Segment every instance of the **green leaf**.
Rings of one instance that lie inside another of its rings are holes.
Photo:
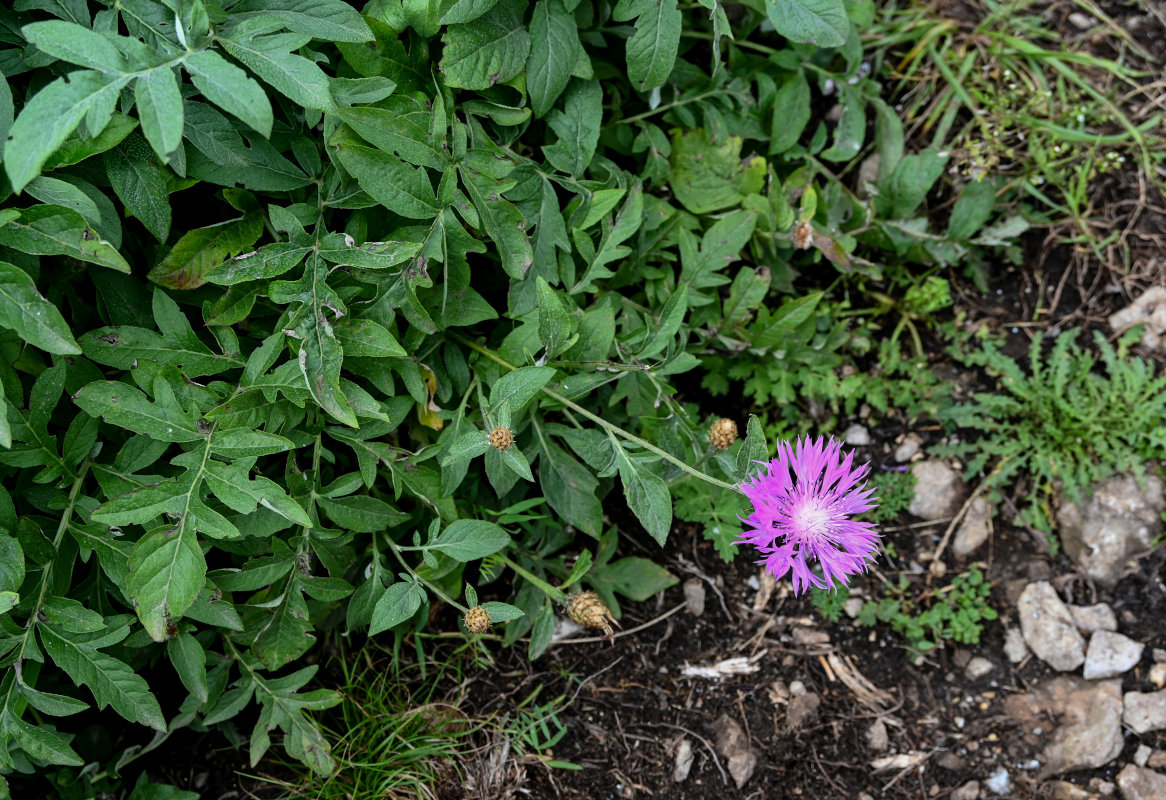
[[[65,672],[76,683],[86,685],[92,692],[99,710],[110,706],[125,719],[146,725],[159,731],[166,731],[165,721],[158,703],[145,680],[125,663],[100,651],[99,647],[114,643],[111,639],[120,640],[116,634],[65,635],[46,625],[38,626],[42,643],[54,664]],[[128,626],[121,636],[128,632]]]
[[[537,395],[540,390],[553,378],[556,370],[551,367],[523,367],[501,376],[490,389],[490,407],[497,408],[508,402],[513,410],[517,410]]]
[[[688,284],[681,284],[676,291],[671,294],[661,310],[659,322],[643,349],[637,354],[640,359],[650,359],[656,356],[671,344],[673,338],[680,329],[688,309]]]
[[[145,434],[158,441],[173,442],[187,442],[205,439],[206,435],[200,431],[191,417],[182,411],[171,391],[165,396],[157,396],[157,402],[151,402],[145,394],[132,385],[116,381],[97,381],[84,386],[73,401],[90,416],[100,417],[110,423],[134,432]],[[161,381],[155,386],[169,386]]]
[[[799,70],[786,79],[777,92],[773,104],[772,121],[768,149],[770,155],[782,153],[796,145],[811,117],[811,93],[809,84],[803,72]]]
[[[413,582],[399,582],[391,585],[374,607],[369,633],[372,636],[394,627],[411,618],[419,609],[424,598],[424,592]]]
[[[442,3],[443,9],[439,21],[441,25],[447,25],[471,22],[487,12],[497,4],[498,0],[447,0]]]
[[[270,138],[273,122],[273,114],[270,101],[261,86],[241,69],[227,61],[216,52],[209,50],[199,50],[186,55],[182,64],[190,74],[192,83],[212,103],[238,118],[266,138]]]
[[[289,33],[238,39],[222,37],[218,39],[229,53],[278,91],[302,107],[320,111],[331,111],[336,108],[330,90],[327,76],[313,61],[288,51],[299,49],[304,43],[304,36]]]
[[[317,497],[317,502],[321,509],[339,526],[345,530],[370,533],[379,532],[402,525],[410,519],[410,515],[400,511],[384,501],[367,495],[355,495],[348,497],[333,499]]]
[[[579,39],[577,26],[574,15],[567,9],[565,0],[540,0],[534,5],[530,27],[530,52],[526,67],[526,86],[531,99],[531,107],[535,117],[542,117],[552,108],[556,100],[566,87],[583,50]]]
[[[933,149],[928,149],[915,154],[906,155],[900,161],[893,173],[886,191],[892,204],[890,218],[901,219],[910,217],[926,197],[931,188],[942,175],[949,158]]]
[[[763,307],[759,310],[757,318],[751,328],[753,346],[766,349],[783,347],[800,325],[810,318],[822,297],[822,292],[813,292],[803,297],[787,300],[771,314],[767,308]]]
[[[528,657],[533,661],[543,654],[552,641],[556,625],[555,613],[549,598],[537,613],[533,622],[528,649]]]
[[[703,128],[684,132],[678,130],[673,137],[672,167],[670,184],[678,200],[692,213],[703,214],[739,204],[746,195],[759,192],[764,184],[766,173],[765,158],[756,155],[742,160],[740,154],[743,142],[739,136],[722,136],[715,141]]]
[[[595,493],[599,485],[595,475],[565,451],[548,441],[544,441],[538,463],[539,467],[540,486],[552,508],[568,522],[591,536],[598,536],[602,525],[602,507]]]
[[[822,159],[838,162],[848,162],[857,157],[862,148],[867,128],[865,107],[866,99],[856,87],[845,84],[840,87],[842,115],[834,129],[834,143],[820,154]]]
[[[20,211],[20,217],[0,226],[0,243],[22,252],[37,255],[66,255],[76,259],[128,273],[130,269],[129,265],[109,242],[102,240],[81,215],[72,209],[56,205],[37,205]]]
[[[534,478],[528,461],[526,457],[515,445],[503,451],[500,451],[499,454],[504,465],[512,472],[528,481],[534,482]]]
[[[135,217],[160,241],[165,241],[168,236],[171,223],[171,212],[168,175],[156,162],[152,149],[140,134],[134,133],[127,137],[118,147],[106,152],[103,157],[110,181],[115,193],[131,214]]]
[[[124,73],[130,71],[124,58],[107,38],[96,32],[76,23],[59,20],[50,20],[26,25],[20,30],[26,39],[44,53],[72,64],[112,73]]]
[[[183,101],[173,69],[169,66],[162,66],[149,71],[137,78],[135,85],[135,99],[143,133],[162,163],[169,163],[170,154],[181,144],[184,126],[184,110]]]
[[[74,698],[53,693],[42,692],[28,686],[21,680],[19,686],[19,692],[33,707],[45,714],[61,717],[73,715],[89,708],[88,704]]]
[[[203,586],[207,568],[203,554],[195,536],[194,526],[183,520],[177,526],[152,530],[136,543],[130,556],[126,590],[145,629],[157,643],[168,639],[167,628],[171,621],[179,619],[194,600]]]
[[[525,616],[525,612],[515,606],[500,602],[494,601],[490,601],[480,605],[489,613],[491,623],[501,623],[510,621]]]
[[[206,654],[201,644],[189,633],[181,632],[167,641],[166,647],[168,656],[183,684],[200,703],[206,703],[208,696],[206,669]]]
[[[82,70],[57,79],[42,89],[28,101],[11,127],[4,148],[3,161],[13,190],[18,192],[39,174],[46,161],[62,144],[88,113],[91,117],[89,127],[89,134],[92,138],[101,132],[113,111],[119,92],[130,81],[128,76]]]
[[[86,763],[60,737],[40,726],[35,726],[25,722],[5,707],[0,714],[0,729],[6,734],[11,734],[20,748],[31,756],[49,764],[80,767]]]
[[[405,358],[408,354],[393,335],[388,330],[378,323],[368,319],[359,319],[345,318],[336,324],[333,329],[344,350],[345,356],[384,358]]]
[[[572,326],[563,303],[558,294],[541,276],[536,276],[536,289],[538,304],[538,328],[539,340],[545,349],[545,358],[554,358],[572,346],[577,337],[572,337]]]
[[[672,504],[667,485],[660,477],[639,465],[630,458],[622,446],[615,445],[618,467],[628,505],[647,531],[662,547],[666,541],[672,524]]]
[[[464,434],[448,446],[441,462],[443,466],[451,466],[468,461],[487,452],[490,447],[488,434],[484,431],[475,429]]]
[[[362,188],[381,205],[399,215],[413,219],[430,219],[438,215],[441,210],[425,169],[409,165],[389,153],[355,144],[345,142],[340,144],[338,150],[341,163],[348,172],[355,177]]]
[[[476,90],[488,89],[497,83],[506,83],[523,72],[530,49],[530,36],[521,22],[526,3],[521,0],[502,0],[488,12],[472,22],[447,26],[442,38],[444,48],[439,68],[445,77],[445,82],[449,87]]]
[[[0,326],[15,331],[24,341],[50,353],[59,354],[79,354],[81,351],[59,311],[38,292],[32,278],[22,270],[6,262],[0,261]]]
[[[777,32],[792,41],[816,45],[824,48],[841,46],[849,35],[850,26],[843,0],[765,0],[767,14]]]
[[[430,135],[428,125],[432,118],[432,112],[416,99],[411,97],[396,95],[385,100],[377,106],[368,106],[338,109],[337,115],[365,140],[384,152],[391,153],[412,164],[442,170],[448,165],[448,160]]]
[[[440,551],[459,562],[473,561],[495,553],[507,546],[511,540],[509,534],[496,524],[480,520],[456,520],[448,526],[442,532],[427,548]]]
[[[497,248],[506,274],[517,280],[524,278],[533,261],[533,251],[525,230],[526,222],[521,212],[511,203],[502,197],[499,185],[486,175],[460,170],[465,188],[481,219],[482,226]]]
[[[370,42],[374,37],[363,17],[350,5],[342,0],[243,0],[230,8],[231,22],[236,23],[251,17],[280,21],[288,30],[330,42]]]
[[[628,77],[639,92],[647,92],[662,85],[672,72],[680,42],[682,19],[677,0],[620,0],[613,13],[615,21],[627,21],[636,18],[635,30],[626,47]]]
[[[602,90],[598,80],[583,81],[575,80],[568,91],[563,110],[548,115],[547,122],[558,138],[556,142],[541,148],[544,155],[555,168],[574,176],[580,176],[593,160],[599,137],[602,120]],[[601,211],[597,216],[601,216],[607,211]]]
[[[252,248],[263,232],[262,214],[253,213],[217,224],[188,231],[178,241],[162,261],[148,273],[147,277],[152,281],[167,288],[187,290],[197,288],[205,283],[207,274],[224,261]]]
[[[643,602],[664,590],[678,583],[678,579],[663,567],[646,558],[636,557],[625,557],[617,561],[592,570],[588,579],[597,590],[606,589],[617,592],[636,602]]]
[[[743,443],[736,456],[737,481],[744,481],[752,474],[758,471],[768,458],[768,446],[762,425],[756,415],[750,414],[746,429],[746,436]]]

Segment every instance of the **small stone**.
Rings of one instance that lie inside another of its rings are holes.
[[[980,793],[980,785],[978,781],[972,780],[961,786],[952,792],[950,796],[951,800],[978,800]]]
[[[1150,470],[1139,479],[1128,473],[1116,475],[1097,486],[1087,500],[1080,504],[1061,497],[1056,514],[1058,530],[1066,553],[1086,575],[1103,586],[1111,586],[1134,567],[1132,560],[1151,549],[1153,541],[1163,530],[1164,493],[1166,484]]]
[[[831,642],[828,632],[806,627],[795,627],[792,632],[792,640],[795,645],[804,646],[814,646],[827,645]]]
[[[984,497],[977,497],[971,503],[952,541],[952,550],[955,555],[962,558],[970,555],[987,541],[991,531],[992,507]]]
[[[1080,30],[1089,30],[1097,24],[1096,20],[1087,14],[1080,12],[1074,12],[1069,15],[1068,20],[1073,26]]]
[[[1004,710],[1022,730],[1043,727],[1050,718],[1058,721],[1058,727],[1050,734],[1040,734],[1040,740],[1046,743],[1039,757],[1042,778],[1083,769],[1092,769],[1105,766],[1120,754],[1123,746],[1121,681],[1117,679],[1090,682],[1072,675],[1061,675],[1041,683],[1028,692],[1010,695],[1004,699]]]
[[[739,790],[750,779],[758,763],[757,755],[752,751],[748,738],[739,724],[727,715],[722,715],[713,724],[713,729],[716,733],[715,749],[727,762],[728,770]]]
[[[1166,649],[1156,648],[1152,648],[1152,658],[1155,663],[1166,663]]]
[[[922,439],[916,433],[910,433],[904,439],[896,448],[892,456],[896,462],[903,463],[907,462],[914,458],[921,450],[922,446]]]
[[[859,424],[855,424],[847,428],[843,435],[843,439],[846,444],[853,447],[864,446],[870,445],[872,440],[869,431],[865,426]]]
[[[1028,584],[1019,596],[1017,611],[1021,629],[1026,643],[1038,657],[1058,671],[1072,671],[1085,661],[1085,641],[1078,632],[1068,609],[1048,581],[1039,581]]]
[[[694,759],[693,747],[688,738],[683,738],[677,746],[674,763],[673,778],[674,782],[680,783],[687,779],[691,769]]]
[[[971,659],[968,663],[965,669],[965,676],[970,680],[977,680],[991,673],[996,667],[994,663],[985,658],[977,656]]]
[[[698,578],[693,578],[686,581],[683,585],[683,592],[689,613],[697,617],[702,616],[705,610],[706,592],[703,581]]]
[[[1135,764],[1142,767],[1146,766],[1150,758],[1154,751],[1148,746],[1142,743],[1137,749],[1133,758]]]
[[[1126,672],[1138,663],[1145,646],[1121,634],[1105,630],[1101,630],[1093,633],[1090,639],[1084,665],[1083,675],[1085,679],[1091,680],[1115,677]]]
[[[1007,769],[1003,767],[998,767],[985,782],[985,786],[996,795],[1007,796],[1011,790],[1010,777]]]
[[[1166,751],[1160,750],[1155,750],[1149,757],[1145,766],[1157,769],[1166,767]]]
[[[1154,664],[1149,671],[1148,680],[1160,689],[1166,686],[1166,663],[1159,662]]]
[[[851,619],[856,619],[863,609],[865,602],[862,598],[854,597],[850,597],[843,606],[844,613]]]
[[[1115,783],[1096,777],[1090,779],[1088,786],[1094,794],[1108,797],[1113,795],[1117,787]]]
[[[1148,693],[1136,692],[1128,692],[1123,697],[1123,710],[1122,721],[1134,732],[1140,734],[1153,730],[1166,729],[1166,690]]]
[[[1117,776],[1117,784],[1122,793],[1124,800],[1161,800],[1166,797],[1166,775],[1129,763]]]
[[[939,758],[937,763],[941,767],[947,770],[957,772],[965,769],[965,764],[963,759],[956,753],[949,751]]]
[[[817,694],[807,693],[806,694],[794,695],[788,706],[786,721],[787,728],[791,731],[797,731],[810,722],[816,715],[822,699]]]
[[[880,719],[876,719],[867,730],[865,734],[867,745],[873,752],[883,752],[888,748],[889,744],[888,734],[885,723]]]
[[[1083,634],[1088,635],[1098,631],[1117,631],[1117,619],[1109,604],[1101,603],[1090,606],[1069,606],[1069,610],[1078,629]]]
[[[1021,629],[1010,627],[1006,629],[1005,635],[1004,652],[1010,663],[1017,664],[1021,662],[1029,655],[1030,651],[1025,641]]]
[[[915,493],[908,507],[909,513],[922,519],[931,520],[951,517],[958,511],[963,495],[963,483],[960,475],[945,462],[933,459],[913,463],[911,470],[916,479]]]
[[[1089,791],[1077,785],[1067,781],[1059,780],[1046,784],[1049,800],[1097,800]]]

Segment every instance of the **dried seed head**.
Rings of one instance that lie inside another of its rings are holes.
[[[467,630],[474,634],[481,634],[488,630],[491,623],[490,615],[487,609],[481,606],[475,606],[467,611],[464,617],[464,624]]]
[[[500,426],[493,429],[490,433],[488,439],[490,445],[498,451],[504,451],[509,449],[514,443],[514,436],[512,431],[508,427]]]
[[[722,418],[716,421],[711,427],[709,431],[708,437],[711,444],[718,449],[723,450],[727,449],[736,441],[738,434],[737,424],[732,419]]]
[[[804,220],[796,226],[794,237],[794,244],[797,249],[807,249],[813,244],[813,226],[808,220]]]
[[[607,606],[599,595],[593,591],[585,591],[571,597],[568,602],[568,614],[575,623],[585,627],[602,630],[612,643],[614,643],[614,632],[612,625],[619,626]]]

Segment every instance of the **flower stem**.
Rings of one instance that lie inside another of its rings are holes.
[[[406,571],[417,581],[429,589],[446,603],[465,614],[468,610],[465,606],[450,597],[434,584],[421,576],[410,566],[404,558],[399,547],[388,537],[386,536],[385,540],[397,560]]]
[[[542,387],[541,391],[553,399],[601,426],[606,430],[655,454],[693,476],[716,486],[729,490],[736,490],[737,486],[720,480],[697,469],[647,441],[594,414],[561,394],[546,387]],[[453,338],[509,370],[515,370],[518,368],[487,348],[457,333],[447,333]]]
[[[566,594],[558,588],[553,586],[522,567],[504,554],[502,554],[500,559],[517,574],[521,576],[556,601],[564,604],[568,602],[568,598]]]

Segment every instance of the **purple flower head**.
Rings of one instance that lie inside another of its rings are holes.
[[[765,468],[739,487],[752,502],[754,511],[741,521],[747,526],[739,539],[756,547],[764,557],[760,561],[777,580],[791,572],[795,594],[801,594],[807,587],[832,588],[836,582],[848,583],[850,576],[864,571],[878,549],[879,535],[871,523],[856,521],[851,517],[875,507],[874,488],[868,488],[864,480],[870,465],[853,466],[853,453],[843,454],[839,442],[805,437],[795,443],[779,442],[776,458],[765,464]],[[821,568],[821,577],[810,570],[815,561]]]

